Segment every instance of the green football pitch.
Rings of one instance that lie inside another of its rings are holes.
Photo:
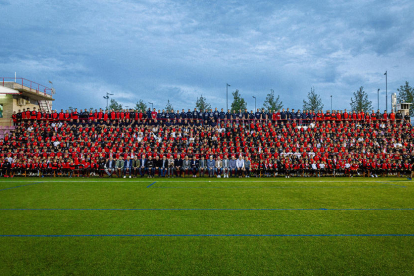
[[[41,178],[24,178],[2,179],[0,183],[0,275],[276,275],[414,275],[414,183],[401,178],[383,178],[265,178],[221,179],[203,178],[155,179]]]

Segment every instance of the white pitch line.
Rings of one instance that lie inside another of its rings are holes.
[[[116,183],[123,182],[147,183],[155,180],[156,184],[161,183],[200,183],[204,182],[219,183],[228,183],[229,181],[235,183],[248,183],[246,182],[253,183],[329,183],[327,182],[334,183],[348,183],[353,181],[332,181],[334,180],[326,181],[321,181],[323,180],[318,181],[314,180],[298,181],[280,180],[272,181],[265,181],[257,180],[259,181],[251,180],[228,180],[224,181],[206,180],[201,180],[197,181],[191,180],[184,180],[168,181],[152,179],[150,180],[133,180],[135,179],[127,180],[116,180],[112,179],[107,181],[108,182],[112,182]],[[0,183],[11,183],[28,182],[32,182],[41,181],[44,183],[78,183],[76,182],[83,183],[92,183],[105,182],[105,179],[97,180],[55,180],[57,181],[51,180],[45,180],[40,178],[37,180],[24,180],[0,181]],[[379,182],[373,181],[357,181],[356,183],[377,183]],[[390,182],[396,182],[394,181],[387,181]]]

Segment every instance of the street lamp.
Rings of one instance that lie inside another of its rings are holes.
[[[384,74],[386,77],[386,110],[388,113],[388,106],[387,101],[388,103],[387,89],[387,76],[388,78],[387,70]]]
[[[226,112],[228,109],[228,87],[230,86],[232,86],[227,83],[226,84]]]
[[[377,97],[378,107],[378,111],[379,109],[379,93],[380,89],[378,87],[377,93]]]
[[[256,97],[255,96],[251,96],[255,99],[255,109],[254,109],[256,113]]]
[[[153,110],[153,103],[151,102],[147,102],[152,105],[152,106],[151,110]]]
[[[107,100],[107,109],[106,107],[107,111],[109,106],[108,105],[109,100],[110,96],[109,98],[110,95],[115,95],[108,92],[105,93],[108,95],[102,97]]]
[[[331,114],[332,112],[332,95],[330,95],[331,99]]]
[[[49,80],[50,85],[51,83],[52,88],[51,89],[51,93],[52,95],[55,94],[55,89],[53,87],[53,82]]]

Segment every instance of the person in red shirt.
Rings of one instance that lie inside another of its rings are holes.
[[[151,117],[152,119],[156,119],[157,117],[157,113],[155,107],[151,113]]]
[[[353,161],[350,168],[350,177],[353,177],[355,175],[359,175],[358,171],[359,167],[359,163],[358,165],[356,161]]]

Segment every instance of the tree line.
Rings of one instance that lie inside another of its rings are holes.
[[[364,90],[362,85],[358,90],[354,91],[350,103],[351,111],[371,111],[373,108],[372,101],[370,101],[368,95]],[[302,110],[315,110],[313,111],[323,110],[324,106],[321,96],[314,91],[316,90],[312,87],[308,93],[307,98],[303,100]],[[280,95],[275,95],[273,88],[267,95],[262,107],[258,107],[261,109],[273,111],[273,110],[277,111],[282,109],[284,105],[280,98]],[[414,99],[414,88],[410,86],[408,81],[407,81],[397,89],[398,93],[398,103],[404,102],[413,103]],[[233,101],[230,108],[231,112],[235,111],[244,110],[247,108],[247,103],[238,89],[231,93],[233,97]],[[198,110],[211,110],[211,104],[207,102],[207,98],[202,95],[196,99],[195,108]],[[122,104],[118,103],[115,99],[111,99],[109,109],[118,111],[123,109]],[[139,100],[133,109],[138,110],[148,110],[149,106],[142,100]],[[173,106],[169,99],[168,100],[164,110],[174,112]],[[411,105],[410,112],[410,116],[414,116],[414,105]]]

